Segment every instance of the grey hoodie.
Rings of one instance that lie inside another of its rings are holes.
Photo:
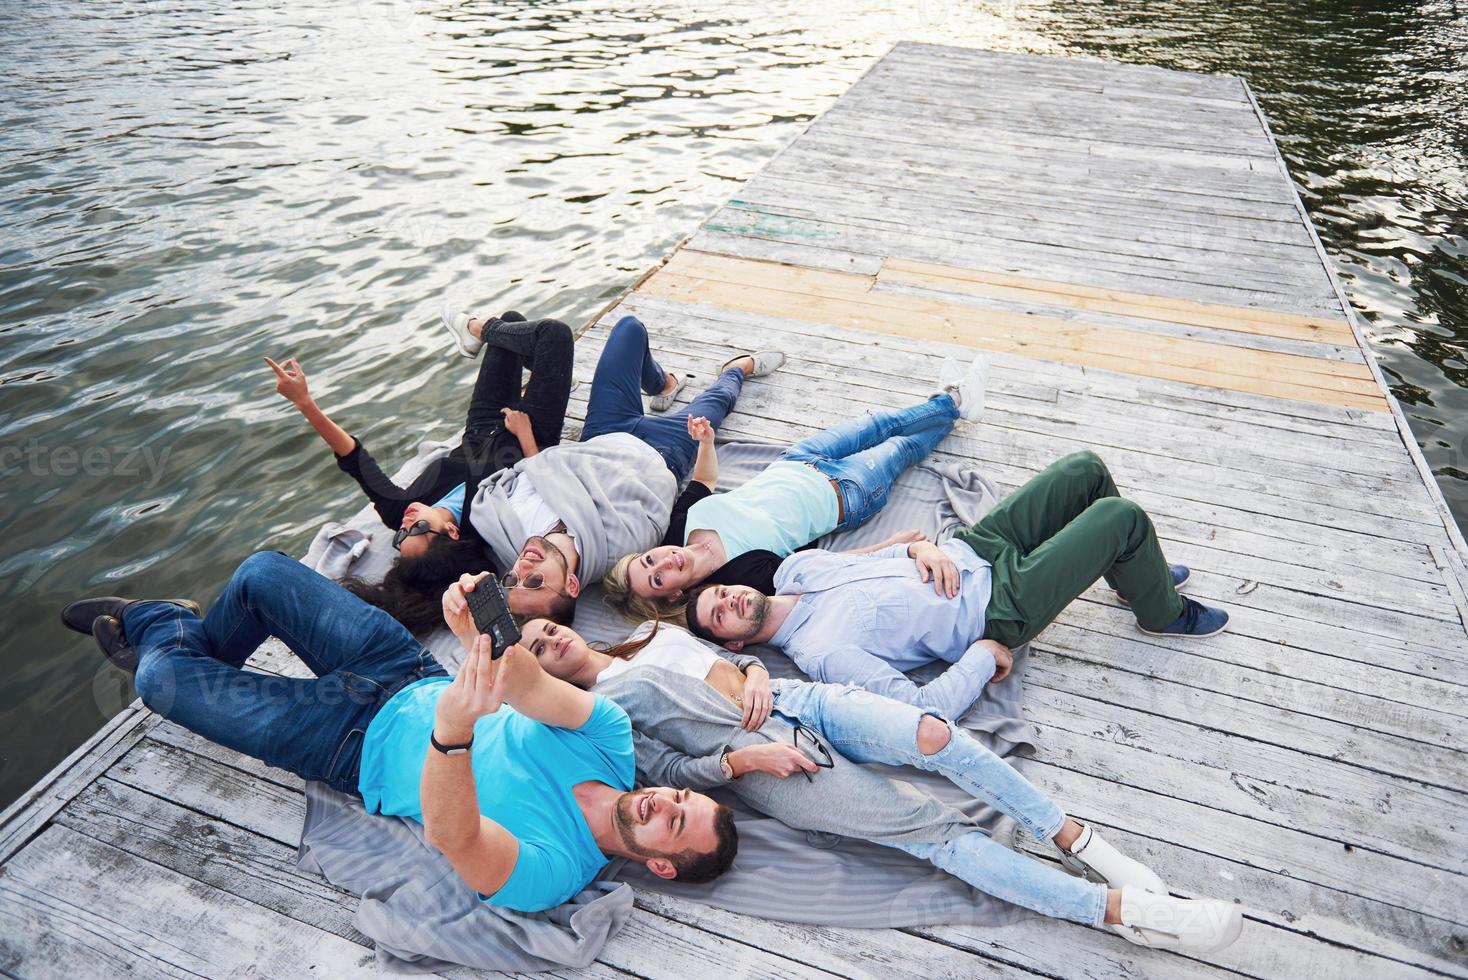
[[[610,433],[582,442],[561,443],[483,479],[473,498],[470,521],[494,553],[502,557],[518,556],[530,534],[521,524],[507,497],[518,481],[526,479],[575,537],[581,560],[578,575],[585,586],[599,581],[620,556],[656,546],[666,532],[677,491],[677,481],[658,452],[630,433]]]

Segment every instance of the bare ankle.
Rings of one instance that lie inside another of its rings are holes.
[[[482,340],[482,336],[484,321],[471,317],[468,322],[467,329],[474,338]]]
[[[1069,853],[1072,847],[1084,830],[1084,826],[1073,818],[1067,816],[1061,829],[1053,839],[1055,844],[1063,850]]]
[[[1120,889],[1108,888],[1106,897],[1105,924],[1118,925],[1122,924],[1122,893]]]

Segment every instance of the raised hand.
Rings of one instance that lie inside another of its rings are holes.
[[[275,388],[276,392],[298,407],[308,404],[311,400],[306,374],[297,360],[293,358],[287,359],[282,366],[268,357],[264,357],[265,361],[275,374]]]
[[[715,431],[713,427],[705,417],[694,417],[690,415],[687,419],[687,426],[689,435],[696,443],[712,443],[715,436]]]
[[[525,652],[517,646],[509,648],[499,662],[492,659],[492,642],[488,636],[478,636],[471,645],[468,654],[454,679],[437,701],[434,733],[439,741],[451,744],[466,742],[472,738],[474,724],[479,718],[496,712],[504,702],[503,680],[515,651]]]

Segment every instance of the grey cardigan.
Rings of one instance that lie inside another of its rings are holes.
[[[521,524],[507,497],[519,480],[528,480],[550,509],[563,521],[576,539],[581,560],[579,575],[584,585],[596,584],[621,556],[656,546],[666,532],[677,491],[677,481],[658,452],[632,434],[618,432],[579,442],[562,443],[487,477],[474,492],[470,520],[494,554],[507,558],[518,555],[530,534]]]
[[[627,670],[592,688],[622,706],[633,723],[638,775],[646,784],[701,789],[724,787],[756,809],[796,829],[863,839],[890,845],[910,843],[942,843],[981,827],[975,820],[904,782],[892,779],[831,752],[834,768],[817,771],[810,782],[796,775],[785,779],[753,772],[732,781],[725,781],[718,761],[725,749],[773,741],[792,742],[794,728],[776,712],[756,732],[743,732],[740,712],[734,704],[701,679],[651,665]],[[751,657],[730,658],[742,667],[758,659]]]

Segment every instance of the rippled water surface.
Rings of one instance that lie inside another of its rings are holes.
[[[117,672],[100,668],[93,644],[62,631],[55,613],[72,596],[110,591],[214,597],[242,556],[262,547],[299,552],[322,520],[347,513],[358,502],[314,434],[272,392],[262,354],[296,355],[307,368],[319,401],[387,460],[405,455],[429,427],[445,433],[460,415],[472,365],[447,356],[433,310],[446,290],[488,311],[511,307],[580,323],[673,246],[895,42],[908,39],[1054,54],[1076,54],[1243,75],[1255,86],[1325,240],[1460,520],[1468,511],[1464,146],[1468,28],[1453,4],[1296,2],[848,3],[836,8],[804,3],[404,2],[11,2],[0,4],[0,312],[0,623],[0,805],[14,797],[132,697]]]

